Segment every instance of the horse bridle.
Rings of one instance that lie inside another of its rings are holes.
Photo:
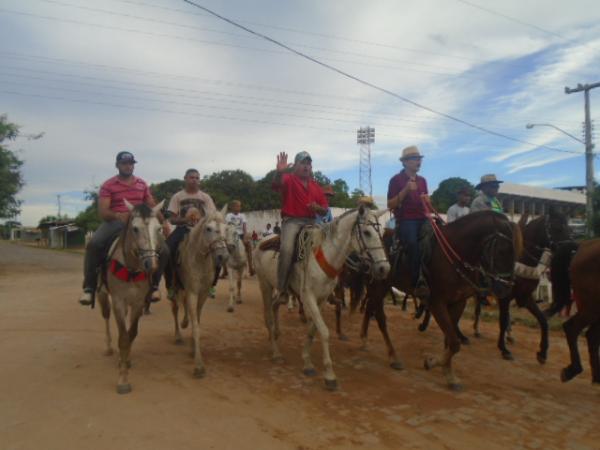
[[[379,263],[386,262],[387,258],[376,260],[373,257],[372,252],[376,250],[384,250],[383,254],[385,255],[385,250],[383,244],[379,235],[380,225],[376,218],[374,222],[369,220],[362,222],[359,214],[353,228],[353,232],[355,232],[359,248],[358,258],[358,262],[352,258],[348,257],[346,260],[346,264],[353,270],[358,271],[362,271],[370,273],[372,268]],[[375,230],[380,239],[381,246],[377,246],[369,247],[365,241],[362,232],[361,225],[372,226]]]
[[[495,272],[495,260],[494,256],[497,244],[499,240],[507,240],[512,246],[514,242],[512,238],[498,231],[496,231],[484,238],[482,255],[479,262],[487,263],[488,269],[484,269],[484,264],[480,264],[478,271],[486,278],[491,279],[497,282],[511,286],[514,285],[513,276],[514,278],[514,270],[507,272]]]

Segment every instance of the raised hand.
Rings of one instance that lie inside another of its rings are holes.
[[[277,162],[276,169],[278,172],[282,172],[292,165],[288,163],[288,157],[287,153],[283,152],[280,152],[277,156]]]

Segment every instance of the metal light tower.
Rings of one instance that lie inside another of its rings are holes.
[[[374,142],[375,134],[375,129],[368,127],[362,127],[357,130],[357,142],[360,146],[359,177],[359,188],[366,194],[372,197],[371,159],[371,146]]]

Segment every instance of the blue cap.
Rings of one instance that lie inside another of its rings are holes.
[[[311,162],[312,162],[312,158],[309,153],[305,151],[300,151],[302,152],[297,153],[294,160],[296,164],[303,161],[307,159]]]

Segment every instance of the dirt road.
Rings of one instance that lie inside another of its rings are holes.
[[[422,449],[600,449],[600,392],[591,386],[587,362],[584,374],[569,384],[560,384],[558,371],[569,359],[562,333],[552,334],[549,363],[541,367],[535,360],[538,331],[515,325],[514,362],[502,361],[495,346],[497,324],[483,323],[484,338],[463,348],[455,363],[466,389],[461,393],[448,392],[439,368],[430,372],[423,370],[423,354],[439,351],[443,342],[435,325],[425,334],[419,333],[410,315],[393,306],[387,309],[392,338],[407,369],[397,372],[388,367],[382,340],[374,323],[371,327],[369,352],[359,351],[358,329],[360,318],[344,316],[349,343],[332,339],[332,354],[341,389],[334,393],[325,391],[321,376],[306,379],[301,373],[300,347],[306,331],[295,314],[282,310],[282,350],[287,362],[275,365],[270,360],[256,280],[245,280],[245,302],[232,314],[226,312],[227,286],[221,281],[216,298],[206,305],[202,321],[202,340],[208,376],[200,380],[193,378],[189,348],[173,345],[171,312],[166,300],[154,306],[152,315],[143,317],[138,338],[133,347],[132,394],[117,395],[115,388],[117,378],[116,357],[103,356],[103,326],[99,311],[77,305],[81,277],[82,255],[19,246],[0,241],[0,449],[144,449],[344,449],[360,447]],[[313,348],[316,368],[321,369],[319,343]],[[333,325],[333,312],[326,307],[326,320]],[[588,351],[583,340],[581,350]]]

